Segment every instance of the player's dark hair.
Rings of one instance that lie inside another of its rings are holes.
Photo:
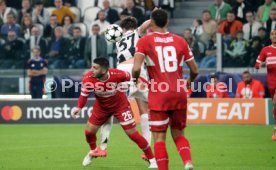
[[[168,19],[168,14],[165,10],[161,9],[160,9],[153,11],[151,15],[151,19],[155,22],[156,26],[160,27],[161,28],[165,27],[167,25]]]
[[[137,21],[136,18],[129,16],[125,18],[124,18],[121,23],[120,26],[122,28],[128,30],[132,29],[136,29],[138,24],[137,25]]]
[[[242,73],[245,74],[249,74],[251,73],[247,70],[246,70]]]
[[[109,62],[106,58],[100,57],[101,58],[97,58],[93,60],[94,63],[99,65],[103,68],[108,69],[109,67]]]

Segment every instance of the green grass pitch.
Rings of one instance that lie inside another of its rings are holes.
[[[140,170],[147,169],[148,163],[144,161],[140,158],[141,152],[135,144],[128,139],[119,125],[114,125],[112,129],[107,158],[96,158],[89,167],[83,168],[81,164],[83,158],[88,150],[84,136],[84,131],[85,125],[0,125],[0,169],[7,170],[11,169],[24,170],[40,169],[51,170],[76,170],[80,169],[115,170]],[[186,135],[190,140],[192,151],[193,162],[196,170],[204,170],[213,169],[222,170],[276,170],[276,143],[271,140],[273,126],[235,125],[190,125],[186,130]],[[183,170],[183,166],[177,151],[169,135],[168,138],[167,147],[169,152],[170,166],[170,170]]]

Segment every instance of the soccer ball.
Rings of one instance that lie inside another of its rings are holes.
[[[119,26],[115,24],[111,24],[113,25],[109,25],[105,31],[105,37],[107,41],[114,43],[118,41],[122,38],[123,34],[122,28]]]

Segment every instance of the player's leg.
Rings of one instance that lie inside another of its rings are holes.
[[[111,130],[113,123],[113,116],[112,116],[102,125],[101,130],[101,143],[100,148],[103,152],[104,155],[106,153],[107,145],[109,138]]]
[[[116,112],[114,115],[118,121],[119,121],[125,132],[131,140],[137,144],[139,148],[143,151],[149,160],[150,164],[149,168],[157,168],[156,162],[151,148],[149,144],[145,138],[139,134],[140,133],[136,130],[136,126],[134,116],[131,110],[127,109],[126,110],[126,111],[121,112]]]
[[[167,113],[163,111],[152,111],[151,109],[149,116],[150,125],[150,129],[153,135],[154,141],[154,152],[158,167],[159,170],[168,170],[169,159],[166,147],[166,133],[169,123],[169,117]]]
[[[101,126],[103,124],[109,119],[111,115],[105,113],[95,107],[94,108],[90,117],[89,118],[85,131],[85,134],[86,140],[90,148],[89,152],[88,153],[85,157],[83,161],[83,166],[86,166],[90,164],[92,160],[93,157],[98,157],[100,153],[98,152],[96,143],[97,137],[96,139],[96,134],[98,130]]]
[[[187,116],[186,113],[186,109],[184,110],[178,110],[172,111],[171,115],[170,113],[171,123],[171,134],[176,146],[179,153],[185,166],[185,170],[193,170],[192,161],[190,149],[190,145],[188,140],[184,135],[184,129],[186,126],[186,120]]]
[[[141,119],[141,131],[143,136],[147,141],[150,145],[151,141],[151,133],[149,129],[149,122],[148,118],[149,120],[148,111],[148,103],[145,101],[141,99],[138,99],[137,97],[136,102],[138,106]]]
[[[85,129],[85,133],[86,141],[88,144],[90,148],[89,152],[87,154],[84,158],[82,163],[84,167],[85,166],[89,166],[87,165],[91,164],[92,160],[94,156],[93,155],[97,150],[96,139],[97,141],[96,134],[97,132],[100,127],[100,126],[95,125],[89,122],[88,122],[86,127]]]

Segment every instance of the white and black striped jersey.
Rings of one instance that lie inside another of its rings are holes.
[[[138,29],[134,29],[136,30],[130,30],[124,33],[124,34],[121,40],[117,42],[116,41],[117,55],[117,59],[118,63],[121,63],[133,57],[135,52],[135,48],[138,41],[140,37],[138,31]]]

